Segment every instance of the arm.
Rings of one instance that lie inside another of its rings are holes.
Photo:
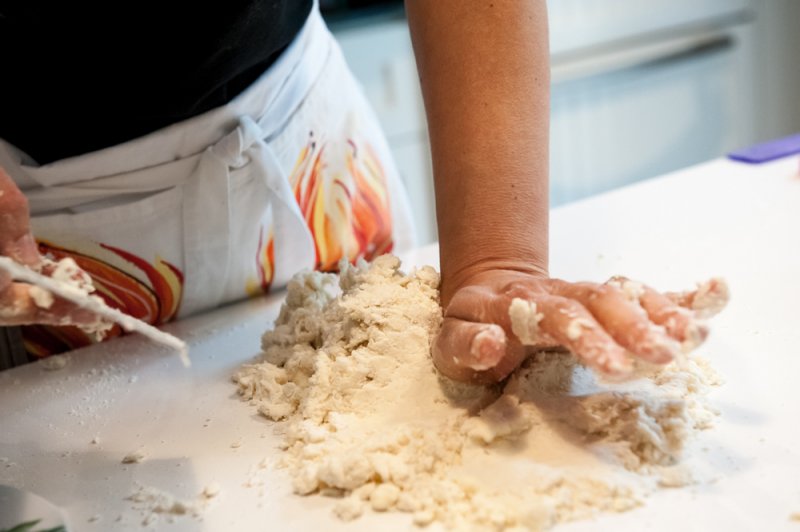
[[[498,268],[546,275],[548,244],[548,172],[549,68],[547,22],[544,0],[525,1],[487,0],[465,2],[461,0],[409,0],[407,8],[428,119],[433,158],[439,238],[441,247],[442,301],[446,307],[456,289],[477,273]]]
[[[708,332],[691,311],[652,289],[623,279],[607,284],[570,283],[548,277],[548,169],[549,57],[545,0],[405,0],[428,120],[433,160],[442,275],[441,294],[445,320],[432,348],[435,365],[446,375],[459,380],[483,382],[502,380],[526,357],[526,345],[563,345],[601,372],[620,375],[632,371],[630,354],[658,365],[671,361],[683,348],[697,346]],[[515,298],[516,315],[514,326],[509,311]]]

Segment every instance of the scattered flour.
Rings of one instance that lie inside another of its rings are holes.
[[[715,414],[705,403],[704,396],[717,377],[701,358],[687,357],[660,370],[640,371],[635,379],[617,383],[601,382],[567,352],[549,351],[536,353],[501,386],[481,387],[454,383],[437,374],[430,360],[430,342],[441,324],[437,273],[428,266],[404,276],[395,257],[382,256],[372,263],[343,268],[341,276],[315,272],[293,278],[274,329],[264,334],[262,359],[241,369],[234,377],[240,394],[269,419],[283,422],[283,464],[292,475],[294,493],[336,496],[335,515],[344,520],[355,519],[368,510],[409,512],[418,526],[439,522],[447,528],[476,530],[543,529],[560,522],[584,518],[601,511],[624,511],[642,504],[645,495],[660,486],[679,486],[693,481],[691,471],[681,469],[684,445],[696,430],[709,427]],[[517,308],[529,316],[529,331],[537,325],[536,308]]]
[[[142,515],[142,525],[147,526],[157,524],[162,517],[168,522],[173,522],[177,518],[186,516],[201,519],[212,499],[218,495],[219,490],[211,494],[207,494],[208,487],[197,497],[192,500],[179,499],[172,494],[154,487],[139,486],[137,490],[127,498],[134,503],[134,509],[140,511]]]

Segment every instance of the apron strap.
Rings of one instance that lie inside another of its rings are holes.
[[[194,174],[184,185],[184,202],[183,206],[185,272],[187,280],[198,289],[185,291],[181,313],[190,314],[201,309],[215,306],[221,303],[232,259],[231,246],[231,207],[229,203],[231,172],[252,164],[252,170],[258,178],[253,185],[264,187],[271,203],[275,243],[275,271],[274,284],[283,286],[297,270],[314,267],[315,249],[312,235],[296,202],[287,178],[273,152],[264,140],[265,133],[251,117],[242,116],[238,127],[209,148],[202,154]]]

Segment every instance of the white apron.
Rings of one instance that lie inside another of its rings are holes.
[[[406,196],[377,122],[315,6],[299,35],[275,63],[255,83],[227,105],[137,139],[95,152],[39,166],[18,150],[0,139],[0,162],[30,200],[33,232],[43,251],[56,257],[71,256],[94,277],[98,290],[111,305],[148,322],[158,324],[282,286],[300,269],[334,269],[341,259],[371,258],[391,250],[400,251],[413,247],[414,233]],[[28,350],[40,356],[85,344],[87,340],[74,329],[31,327],[25,333]],[[70,135],[67,125],[46,134]]]

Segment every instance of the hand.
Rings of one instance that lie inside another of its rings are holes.
[[[677,294],[662,294],[644,285],[617,276],[604,284],[567,282],[535,273],[504,270],[490,270],[475,275],[459,285],[446,305],[443,325],[433,345],[434,364],[443,374],[456,380],[483,383],[500,381],[513,371],[526,357],[529,345],[540,348],[560,345],[570,350],[584,363],[605,374],[620,376],[632,371],[632,356],[654,364],[666,364],[683,351],[691,350],[705,340],[708,330],[700,319],[720,311],[728,299],[727,285],[717,278],[704,284],[694,291]],[[509,311],[515,298],[516,317],[528,318],[528,326],[513,326]]]
[[[37,305],[31,291],[31,286],[25,283],[14,282],[5,271],[0,270],[0,326],[31,324],[89,324],[97,321],[93,314],[77,307],[68,301],[54,297],[51,305]],[[34,269],[40,269],[43,261],[30,229],[30,220],[27,200],[7,173],[0,167],[0,253]]]

